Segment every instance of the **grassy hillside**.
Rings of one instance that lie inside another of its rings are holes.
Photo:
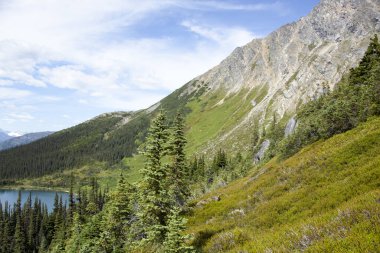
[[[295,252],[299,251],[314,252],[376,252],[380,246],[380,117],[371,119],[353,130],[313,144],[303,149],[298,153],[285,161],[281,162],[274,159],[248,176],[232,183],[226,187],[210,193],[193,203],[194,209],[189,215],[188,232],[194,235],[193,244],[200,252]],[[221,201],[212,201],[213,196],[219,196]]]

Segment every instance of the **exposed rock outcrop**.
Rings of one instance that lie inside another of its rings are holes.
[[[209,144],[210,149],[228,140],[235,142],[239,140],[233,140],[237,132],[254,126],[267,124],[268,119],[267,115],[277,114],[280,118],[287,114],[293,114],[300,104],[315,98],[327,88],[333,89],[335,85],[348,70],[358,64],[368,45],[370,37],[380,32],[380,0],[323,0],[313,9],[310,14],[293,23],[284,26],[261,39],[256,39],[244,46],[235,49],[232,54],[211,70],[193,80],[207,84],[208,89],[206,94],[217,92],[220,88],[232,95],[243,89],[256,90],[261,87],[267,86],[266,96],[260,101],[246,101],[252,104],[251,111],[237,122],[237,126],[229,132],[220,133],[220,138]],[[200,88],[196,86],[188,86],[185,90],[190,92]],[[250,146],[244,143],[245,147]]]
[[[255,154],[254,158],[254,162],[256,163],[261,161],[264,157],[265,153],[268,149],[270,146],[270,141],[268,140],[264,140],[261,145],[259,151]]]
[[[294,132],[296,128],[297,122],[293,116],[288,122],[285,128],[284,134],[285,136],[286,137],[290,135]]]

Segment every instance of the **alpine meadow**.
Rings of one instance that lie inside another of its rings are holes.
[[[261,37],[251,37],[249,43],[237,48],[216,66],[189,81],[146,109],[107,112],[62,130],[44,129],[16,137],[0,130],[0,189],[19,191],[13,203],[0,199],[0,253],[56,253],[60,252],[81,253],[129,253],[306,252],[380,252],[380,0],[320,0],[308,14]],[[141,34],[132,30],[132,17],[138,19],[140,32],[166,27],[163,41],[171,41],[170,37],[176,30],[164,22],[164,14],[173,17],[197,13],[193,17],[220,15],[225,19],[238,21],[238,17],[228,18],[229,13],[242,13],[240,17],[273,11],[281,18],[291,13],[282,1],[162,1],[158,7],[154,1],[128,1],[121,5],[132,6],[132,11],[126,16],[120,15],[110,21],[105,19],[113,10],[112,4],[103,10],[107,14],[90,17],[90,12],[79,14],[92,22],[101,19],[101,30],[117,38],[111,43],[93,44],[101,54],[114,46],[121,50],[123,36],[138,38]],[[6,98],[6,90],[14,89],[10,81],[20,85],[22,75],[14,64],[10,76],[5,76],[9,69],[0,64],[0,94],[0,110],[14,110]],[[93,98],[101,104],[102,97],[90,88],[101,89],[94,69],[78,67],[60,77],[71,81],[85,75],[95,75],[77,83],[90,91]],[[61,101],[46,94],[48,89],[73,89],[62,84],[55,86],[48,80],[45,85],[35,81],[31,89],[14,97],[19,101],[41,89],[45,89],[37,103],[23,108],[34,110],[41,101]],[[49,68],[68,70],[69,60],[42,60],[31,69],[38,72],[33,78],[44,81]],[[65,200],[56,193],[52,211],[39,197],[22,197],[21,190],[65,191],[69,199]],[[206,30],[197,24],[183,21],[180,26],[227,44],[218,29]],[[104,54],[92,63],[97,68],[114,66]],[[62,24],[84,33],[69,15]],[[108,91],[117,90],[110,101],[118,99],[118,88],[110,82]],[[101,73],[118,81],[125,77],[114,71],[108,75]],[[141,61],[152,61],[149,66],[156,64],[158,60],[141,55]],[[35,120],[25,114],[17,120],[23,123]],[[142,8],[148,9],[149,22],[142,17]],[[157,50],[166,50],[161,41],[155,40]],[[122,21],[123,32],[118,34],[115,24]],[[98,30],[91,28],[88,38],[95,38]],[[0,39],[0,60],[3,53],[5,40]],[[31,45],[19,43],[32,56]],[[120,85],[130,92],[137,89],[137,83],[132,87]],[[79,90],[69,96],[82,96],[86,91]],[[74,101],[66,101],[62,108],[74,106]],[[47,47],[39,57],[52,55]],[[0,8],[18,8],[5,2]],[[59,23],[58,17],[49,16],[53,24]],[[180,55],[189,61],[188,69],[193,66],[188,55]],[[33,12],[36,5],[23,2]],[[140,47],[145,50],[148,43],[146,38]],[[146,97],[153,88],[146,84]],[[92,11],[102,1],[94,1]],[[147,73],[148,84],[155,83]],[[81,99],[83,107],[88,105],[87,100]],[[71,59],[81,59],[85,52]],[[65,39],[68,49],[72,43]],[[188,47],[192,43],[180,41]],[[64,52],[53,56],[61,58]],[[135,69],[144,66],[137,63]],[[72,112],[80,114],[80,108]]]

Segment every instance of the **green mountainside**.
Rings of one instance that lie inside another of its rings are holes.
[[[6,183],[7,180],[11,181],[15,179],[30,177],[37,177],[65,169],[88,164],[94,161],[103,161],[111,164],[122,159],[124,156],[130,156],[137,151],[135,142],[141,141],[144,137],[145,133],[144,129],[149,125],[149,118],[143,114],[135,113],[112,113],[103,115],[74,127],[57,132],[47,137],[26,145],[7,150],[0,153],[0,171],[1,179]]]
[[[192,244],[203,250],[202,252],[343,252],[377,252],[380,246],[380,118],[376,117],[348,132],[337,135],[325,141],[320,141],[305,148],[295,155],[284,161],[273,159],[265,165],[252,171],[248,176],[238,180],[225,187],[212,192],[193,202],[194,210],[188,216],[188,233],[195,235]]]

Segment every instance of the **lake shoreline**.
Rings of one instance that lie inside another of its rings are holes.
[[[68,205],[70,196],[70,194],[66,192],[54,190],[38,189],[0,189],[0,202],[4,208],[6,206],[10,207],[14,206],[18,201],[20,194],[21,196],[21,204],[23,207],[29,198],[34,205],[37,199],[42,205],[46,206],[50,213],[55,207],[57,199],[57,195],[64,205]]]
[[[33,191],[53,191],[58,192],[69,193],[69,190],[65,189],[67,188],[53,187],[45,187],[39,186],[21,185],[2,185],[4,186],[0,186],[0,190],[14,190]]]

